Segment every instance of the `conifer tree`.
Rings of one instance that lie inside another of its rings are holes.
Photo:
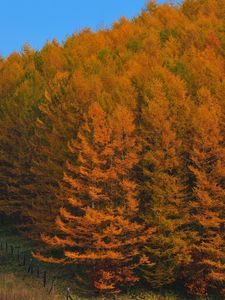
[[[14,55],[8,58],[5,68],[9,66],[11,74],[12,65],[17,68],[17,87],[13,86],[11,97],[5,97],[3,92],[2,97],[1,113],[0,150],[0,212],[9,215],[14,215],[13,221],[15,226],[23,227],[28,220],[28,215],[27,211],[33,196],[32,192],[27,188],[27,184],[31,183],[33,179],[30,171],[30,167],[32,159],[32,146],[30,142],[33,133],[34,121],[36,117],[35,102],[33,96],[38,94],[38,86],[37,82],[39,78],[33,67],[32,61],[25,62],[33,57],[33,51],[28,49],[22,53],[22,58]],[[15,80],[15,78],[8,79],[8,85],[12,84]],[[30,76],[24,77],[28,72]],[[6,70],[1,70],[4,74]],[[17,223],[19,219],[20,224]]]
[[[33,200],[29,210],[29,215],[32,221],[31,228],[31,232],[32,238],[39,238],[41,232],[51,233],[55,228],[55,219],[61,205],[60,195],[64,188],[58,183],[62,181],[63,175],[63,166],[68,157],[67,143],[71,138],[75,138],[81,122],[82,110],[86,109],[85,99],[79,104],[79,99],[75,93],[70,96],[74,96],[73,102],[67,98],[63,97],[61,89],[65,88],[66,74],[58,74],[55,84],[58,88],[54,87],[54,83],[52,83],[52,94],[45,92],[44,102],[39,105],[39,116],[36,120],[34,135],[32,139],[33,149],[35,155],[31,165],[31,172],[34,179],[32,183],[29,187],[34,194]],[[79,86],[79,78],[77,78],[77,86]]]
[[[143,159],[142,163],[143,169],[143,185],[141,186],[143,199],[143,216],[146,223],[156,228],[156,232],[151,238],[147,248],[155,264],[153,268],[143,270],[145,278],[152,286],[157,287],[174,282],[177,278],[177,273],[179,265],[184,261],[189,260],[189,255],[187,249],[187,236],[183,227],[187,219],[185,204],[186,190],[185,181],[181,179],[182,159],[180,151],[181,146],[180,142],[176,136],[176,132],[173,127],[173,120],[170,115],[169,104],[162,89],[162,85],[159,81],[155,81],[152,85],[152,98],[147,104],[143,112],[144,126],[142,131],[143,135]]]
[[[184,268],[184,275],[186,280],[186,284],[190,293],[200,295],[207,295],[210,288],[221,290],[225,283],[225,232],[224,228],[225,194],[225,150],[224,143],[221,132],[221,110],[212,99],[208,92],[208,100],[198,108],[193,118],[193,143],[190,155],[191,161],[190,169],[193,177],[193,198],[189,205],[191,229],[193,233],[191,245],[192,262]]]
[[[148,238],[150,238],[152,230],[145,230],[144,226],[137,222],[138,212],[137,187],[133,177],[133,168],[138,162],[138,148],[136,144],[135,131],[132,113],[124,107],[119,106],[114,115],[113,119],[109,121],[105,113],[98,104],[93,104],[85,118],[85,121],[78,134],[78,140],[72,140],[69,144],[69,149],[72,154],[79,152],[77,162],[68,161],[66,165],[67,170],[63,178],[68,186],[67,193],[69,197],[65,201],[65,207],[60,208],[60,214],[56,222],[63,235],[51,238],[43,236],[44,241],[53,246],[58,246],[64,249],[65,260],[77,264],[84,264],[90,267],[89,274],[92,278],[95,289],[105,292],[117,293],[122,286],[133,284],[139,280],[134,270],[141,264],[150,264],[143,252],[143,246]],[[56,262],[57,260],[44,258],[39,255],[34,255],[39,259]]]

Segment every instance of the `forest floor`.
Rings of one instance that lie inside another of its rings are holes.
[[[31,258],[31,252],[35,250],[37,246],[34,242],[28,241],[24,239],[20,236],[7,230],[4,228],[0,228],[0,241],[1,245],[0,254],[0,300],[62,300],[67,299],[67,288],[72,286],[71,293],[72,300],[84,299],[82,300],[97,300],[110,299],[110,297],[98,296],[100,297],[92,296],[86,292],[82,294],[82,290],[75,287],[74,283],[74,279],[71,275],[73,272],[67,268],[55,265],[51,265],[44,263],[39,263]],[[130,291],[129,294],[117,296],[116,299],[127,300],[137,300],[141,299],[152,300],[185,300],[190,299],[201,300],[219,300],[218,295],[217,297],[197,298],[192,298],[173,290],[157,292],[151,292],[139,289]],[[46,285],[44,288],[43,275],[46,271]],[[33,271],[29,270],[31,265],[32,265]],[[26,259],[24,266],[24,255]],[[20,258],[18,258],[18,253],[20,253]],[[7,244],[7,252],[6,249],[6,242]]]

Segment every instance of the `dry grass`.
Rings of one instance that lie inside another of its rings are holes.
[[[54,294],[52,295],[48,295],[47,291],[41,287],[37,285],[37,283],[34,279],[33,282],[30,278],[25,281],[19,278],[12,274],[6,275],[0,275],[0,300],[62,300],[66,299],[66,295],[58,295]],[[170,293],[166,293],[164,294],[142,291],[129,295],[120,295],[115,298],[118,300],[184,300],[189,299],[178,294]],[[113,299],[109,296],[89,297],[85,297],[73,295],[73,300],[108,300]],[[212,300],[213,298],[199,298],[195,298],[195,300]],[[220,298],[215,298],[213,299],[219,299]]]
[[[35,281],[32,283],[30,279],[24,281],[12,274],[6,275],[0,275],[0,300],[62,300],[66,299],[66,296],[58,295],[50,295],[42,288],[35,285]],[[149,293],[140,293],[133,295],[121,295],[116,298],[119,300],[142,300],[140,299],[149,300],[175,300],[182,299],[172,295],[167,295],[163,296],[159,294]],[[74,295],[73,298],[75,300],[91,300],[89,299],[98,300],[102,300],[113,299],[108,296],[96,297],[80,297]]]
[[[56,296],[49,296],[46,292],[46,291],[39,287],[32,286],[31,284],[28,285],[27,283],[22,280],[15,277],[15,275],[9,274],[7,275],[0,275],[0,300],[45,300],[62,299],[60,296],[60,298]]]
[[[35,286],[35,283],[30,281],[31,282],[24,281],[11,274],[6,275],[0,275],[0,300],[61,300],[66,299],[66,296],[48,295],[44,289],[40,287]],[[151,293],[146,294],[146,293],[140,294],[129,296],[122,295],[117,297],[118,300],[139,300],[143,299],[148,300],[174,300],[181,299],[171,295],[166,296],[158,295]],[[113,299],[108,296],[96,297],[92,297],[88,298],[84,297],[73,296],[73,300],[88,300],[92,299],[98,300],[102,300]]]

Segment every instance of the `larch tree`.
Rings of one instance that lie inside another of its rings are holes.
[[[57,73],[51,85],[50,91],[45,91],[44,100],[38,107],[39,112],[39,116],[36,120],[33,139],[32,137],[33,149],[35,156],[31,165],[31,170],[34,180],[30,185],[30,189],[34,194],[33,200],[29,210],[29,215],[32,221],[31,228],[31,238],[40,239],[40,232],[52,233],[55,228],[55,219],[62,204],[60,194],[63,193],[63,186],[59,184],[63,178],[64,164],[68,157],[68,151],[67,144],[71,137],[75,139],[80,125],[82,121],[82,115],[87,105],[87,98],[88,88],[85,88],[85,83],[80,74],[74,74],[73,76],[76,80],[76,85],[71,86],[76,90],[72,93],[68,91],[73,100],[68,100],[68,95],[64,96],[63,90],[67,88],[67,81],[68,74],[64,73]],[[79,92],[85,98],[80,100]]]
[[[32,159],[32,146],[30,142],[33,133],[34,123],[36,116],[34,96],[38,95],[38,75],[35,71],[32,61],[26,62],[27,59],[33,57],[33,51],[29,49],[25,49],[20,58],[20,64],[18,64],[18,57],[9,57],[6,67],[10,68],[10,73],[12,72],[11,68],[16,67],[17,72],[16,76],[12,76],[12,79],[8,78],[7,84],[11,85],[17,77],[17,83],[16,87],[13,85],[15,89],[9,97],[2,95],[1,112],[0,153],[0,212],[9,215],[14,215],[13,221],[16,226],[23,227],[28,220],[28,216],[27,212],[33,195],[26,185],[33,181],[30,171],[30,167]],[[4,74],[5,70],[1,70]]]
[[[193,294],[202,295],[207,295],[211,287],[221,291],[225,283],[225,220],[224,212],[225,210],[225,148],[221,129],[221,110],[208,92],[208,100],[199,106],[193,118],[193,143],[190,155],[191,163],[190,168],[193,178],[193,198],[189,205],[191,229],[193,233],[191,245],[192,261],[184,269],[184,275],[189,292]]]
[[[99,105],[95,103],[90,108],[83,125],[79,131],[78,140],[72,140],[69,144],[69,149],[72,154],[78,155],[76,161],[67,161],[64,179],[67,185],[67,193],[68,197],[65,201],[65,206],[60,209],[60,214],[56,222],[62,234],[54,237],[42,236],[43,240],[49,245],[63,248],[65,261],[80,265],[84,264],[90,268],[88,272],[91,278],[95,289],[102,292],[118,293],[121,287],[132,284],[138,281],[138,277],[134,272],[140,264],[151,264],[144,254],[143,247],[146,242],[151,236],[152,230],[148,229],[138,221],[138,211],[137,188],[134,178],[133,168],[138,162],[138,148],[136,142],[132,113],[124,107],[119,106],[110,120]],[[43,257],[36,253],[35,257],[52,262],[57,262],[57,259]]]
[[[147,248],[150,257],[152,257],[155,266],[149,270],[146,268],[143,269],[144,277],[151,286],[158,287],[174,282],[178,276],[178,269],[183,261],[189,261],[190,257],[187,248],[187,234],[184,228],[185,222],[187,222],[186,197],[186,188],[185,181],[182,177],[182,157],[180,151],[181,143],[176,136],[176,132],[173,127],[173,120],[170,114],[169,102],[165,96],[161,82],[156,79],[152,84],[152,99],[149,99],[143,111],[143,128],[142,132],[143,154],[142,162],[143,174],[143,184],[141,184],[143,217],[145,222],[151,226],[155,227],[156,231],[151,238]]]

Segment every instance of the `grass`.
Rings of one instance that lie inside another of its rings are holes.
[[[6,275],[0,275],[0,299],[3,300],[61,300],[66,299],[66,296],[55,294],[49,296],[45,289],[41,289],[37,285],[33,280],[26,280],[18,278],[12,274]],[[125,300],[139,300],[143,299],[154,300],[174,300],[183,299],[175,295],[169,293],[164,295],[154,293],[138,292],[131,295],[125,295],[117,296],[116,299]],[[92,299],[101,300],[108,299],[111,297],[96,297],[98,298],[90,297],[86,298],[86,297],[77,296],[73,296],[73,300],[84,299],[88,300]]]
[[[28,266],[24,267],[19,264],[16,253],[14,253],[14,256],[10,255],[10,247],[8,253],[0,250],[0,300],[61,300],[66,299],[66,295],[67,287],[72,287],[73,292],[72,296],[74,300],[99,300],[110,299],[110,296],[104,297],[105,296],[94,297],[89,294],[81,292],[74,279],[73,273],[76,271],[67,267],[36,262],[34,261],[35,265],[39,264],[41,270],[47,270],[47,284],[45,289],[43,286],[43,278],[38,278],[35,270],[33,275],[27,272]],[[192,298],[176,290],[155,292],[137,289],[133,289],[128,295],[122,295],[116,296],[116,299],[121,300],[189,300],[187,299],[194,300],[219,300],[219,297]],[[0,231],[0,241],[7,241],[9,246],[13,244],[14,248],[20,246],[21,251],[26,254],[27,258],[31,259],[31,251],[37,248],[37,244],[23,239],[16,234],[9,231],[5,228],[1,228]],[[57,276],[57,281],[50,295],[48,293],[51,287],[51,281],[54,276]]]
[[[61,296],[49,296],[45,290],[33,285],[33,281],[26,281],[18,279],[14,274],[9,274],[5,275],[0,275],[0,299],[3,300],[48,300],[58,299],[58,300],[62,299]]]
[[[26,280],[19,278],[13,274],[6,275],[0,275],[0,299],[3,300],[61,300],[66,299],[66,296],[54,294],[49,296],[45,289],[40,289],[37,284],[32,280]],[[169,294],[165,295],[153,293],[148,293],[144,292],[142,293],[138,292],[133,294],[129,296],[128,295],[124,295],[116,297],[116,299],[126,300],[133,299],[139,300],[143,299],[154,300],[176,300],[183,299],[175,295]],[[96,297],[98,298],[90,297],[86,298],[78,296],[73,296],[73,300],[89,299],[98,300],[109,299],[109,297]]]

